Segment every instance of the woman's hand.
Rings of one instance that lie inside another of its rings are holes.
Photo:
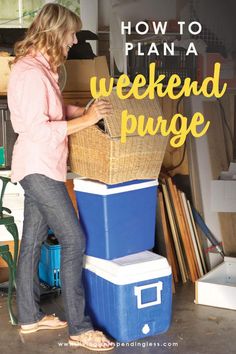
[[[112,106],[107,100],[101,99],[100,100],[96,100],[85,112],[81,117],[73,119],[67,122],[67,135],[69,135],[93,125],[103,118],[108,116],[108,115],[112,114]]]
[[[112,113],[112,107],[110,103],[106,100],[102,99],[101,100],[97,100],[89,107],[85,113],[85,115],[87,118],[87,119],[91,124],[91,125],[95,124],[101,119],[105,117],[106,117]]]

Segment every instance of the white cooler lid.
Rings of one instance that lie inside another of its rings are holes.
[[[142,252],[119,258],[112,260],[106,260],[90,256],[85,256],[84,268],[89,270],[101,277],[115,284],[119,285],[123,285],[162,277],[171,275],[171,268],[168,263],[166,258],[149,251]]]
[[[74,190],[76,191],[88,193],[93,194],[104,195],[108,195],[137,190],[146,188],[156,186],[158,185],[158,181],[157,179],[153,180],[132,181],[114,185],[109,185],[99,182],[87,179],[80,178],[76,178],[73,180],[74,184]]]

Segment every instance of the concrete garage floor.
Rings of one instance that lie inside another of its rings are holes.
[[[113,352],[117,354],[127,353],[132,354],[141,352],[150,354],[155,353],[165,354],[178,353],[185,354],[220,354],[224,353],[231,354],[236,354],[236,311],[226,310],[198,305],[193,304],[194,294],[194,286],[190,283],[186,285],[179,285],[173,298],[173,316],[171,326],[168,332],[163,334],[127,344],[124,346],[119,342]],[[53,354],[64,353],[88,353],[87,350],[80,348],[71,348],[67,346],[67,330],[41,331],[37,333],[25,335],[20,334],[17,326],[10,326],[6,305],[6,293],[0,290],[0,354],[6,354],[19,353],[26,354],[49,353]],[[55,313],[63,318],[63,313],[62,300],[61,296],[50,295],[43,298],[42,303],[42,308],[49,313]]]

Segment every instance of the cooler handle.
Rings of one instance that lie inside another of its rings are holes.
[[[136,297],[137,295],[137,307],[138,309],[142,308],[156,305],[161,304],[161,292],[163,288],[163,284],[160,280],[159,282],[151,284],[140,286],[135,286],[134,289],[134,293]],[[148,289],[151,288],[156,288],[156,300],[150,302],[142,303],[142,290]]]

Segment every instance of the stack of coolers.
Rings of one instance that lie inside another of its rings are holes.
[[[122,342],[127,342],[164,332],[169,328],[171,317],[172,293],[171,268],[165,258],[149,251],[154,247],[157,194],[157,180],[139,180],[112,185],[106,184],[85,179],[75,178],[74,185],[81,224],[85,233],[87,242],[84,266],[84,280],[86,295],[86,302],[87,310],[95,325],[115,339]]]

